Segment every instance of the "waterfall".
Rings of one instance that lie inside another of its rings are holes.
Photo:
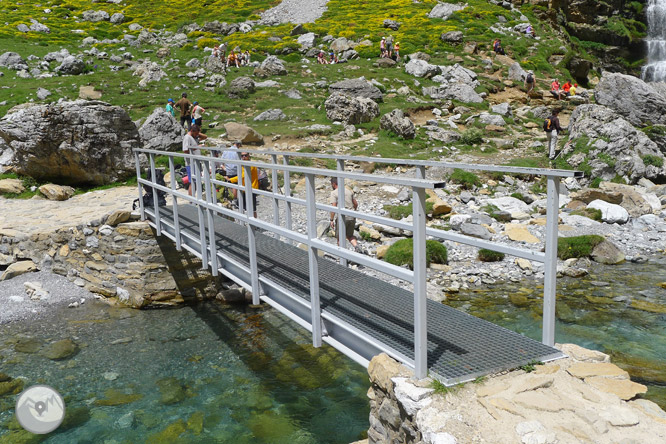
[[[648,64],[643,67],[641,77],[646,81],[666,81],[666,0],[649,0],[647,10],[648,32],[647,40],[648,50]]]

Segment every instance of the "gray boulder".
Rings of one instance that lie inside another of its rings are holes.
[[[283,62],[277,57],[271,55],[266,58],[259,67],[255,68],[254,74],[259,77],[266,77],[276,75],[286,75],[287,71],[285,67]]]
[[[457,44],[462,43],[463,39],[463,33],[460,31],[451,31],[441,34],[440,39],[444,42],[455,44]]]
[[[484,227],[480,225],[467,222],[460,225],[460,232],[465,235],[482,239],[487,240],[491,240],[492,236],[490,232]]]
[[[389,113],[382,116],[380,120],[380,126],[381,128],[396,134],[405,139],[413,139],[415,136],[415,124],[407,117],[404,114],[401,109],[395,109]]]
[[[254,93],[255,89],[255,82],[251,78],[247,77],[238,77],[232,81],[229,85],[227,92],[228,96],[232,98],[245,98],[250,94]]]
[[[354,60],[359,58],[359,56],[358,52],[353,49],[348,49],[348,50],[341,52],[338,57],[341,62],[345,62],[350,60]]]
[[[613,265],[624,262],[626,258],[623,252],[614,244],[607,240],[604,240],[592,249],[591,256],[594,261],[602,264]]]
[[[458,83],[456,84],[443,85],[438,87],[423,87],[423,94],[436,100],[457,100],[464,103],[482,103],[483,99],[471,86]]]
[[[569,129],[570,139],[575,142],[569,145],[571,151],[575,145],[576,139],[583,138],[588,140],[588,153],[575,153],[569,157],[565,157],[570,153],[564,152],[560,154],[575,168],[586,161],[592,168],[591,178],[600,177],[605,180],[612,180],[616,175],[625,176],[631,183],[635,183],[643,177],[650,179],[656,179],[666,174],[665,168],[645,164],[643,159],[649,155],[660,159],[666,163],[659,146],[620,115],[609,108],[600,105],[586,104],[577,106],[571,117]],[[606,160],[612,159],[613,163]]]
[[[219,57],[211,56],[205,59],[204,67],[206,71],[214,73],[226,73],[226,68],[225,64]],[[198,67],[201,65],[197,63],[198,59],[193,59],[187,62],[193,66],[190,67]],[[197,62],[192,61],[197,60]]]
[[[477,74],[473,71],[463,67],[457,63],[450,66],[439,66],[441,74],[432,79],[435,80],[444,80],[451,83],[461,83],[469,85],[474,88],[478,87],[479,85]]]
[[[614,110],[635,126],[650,126],[656,124],[666,124],[666,96],[649,84],[636,77],[617,73],[603,75],[595,89],[594,93],[597,104],[606,106]]]
[[[26,33],[30,31],[30,28],[25,24],[20,24],[16,26],[17,30],[21,32]]]
[[[417,59],[413,59],[406,64],[405,69],[407,73],[416,77],[423,78],[430,78],[435,76],[440,73],[440,66],[430,64],[423,60]]]
[[[155,82],[159,81],[166,76],[166,74],[157,63],[146,60],[141,64],[136,66],[133,75],[141,77],[139,84],[140,87],[146,87],[148,83]]]
[[[39,87],[36,93],[37,98],[40,100],[45,100],[46,98],[52,94],[49,90]]]
[[[383,27],[386,28],[390,29],[394,31],[398,31],[401,25],[401,23],[394,20],[389,19],[385,19],[383,22]]]
[[[425,127],[426,131],[426,135],[431,139],[447,144],[454,143],[458,141],[461,137],[460,133],[453,131],[448,131],[438,127],[429,125]]]
[[[351,43],[344,37],[340,37],[332,41],[330,45],[330,49],[335,52],[339,53],[352,49]]]
[[[124,22],[125,18],[124,14],[120,13],[115,13],[110,17],[109,21],[114,24],[121,24]]]
[[[270,109],[263,112],[256,116],[253,120],[256,121],[270,121],[285,120],[287,117],[281,109]]]
[[[376,102],[383,102],[383,95],[380,89],[376,86],[369,82],[364,77],[360,77],[355,79],[347,79],[334,83],[329,86],[329,91],[331,94],[338,92],[354,97],[360,97],[372,99]]]
[[[109,14],[105,11],[99,11],[87,10],[82,13],[82,17],[84,21],[96,22],[107,21],[111,20]]]
[[[5,67],[14,70],[27,70],[28,68],[27,62],[17,53],[13,52],[4,52],[0,57],[0,67]]]
[[[297,42],[301,47],[303,49],[309,49],[313,47],[315,42],[316,37],[315,33],[310,32],[299,36],[297,40]]]
[[[499,114],[503,116],[508,117],[512,116],[512,112],[510,103],[507,102],[491,106],[491,111],[494,113]]]
[[[380,68],[389,68],[394,67],[398,64],[393,59],[387,58],[381,58],[376,62],[376,66]]]
[[[185,65],[186,67],[191,68],[197,68],[201,66],[201,61],[197,58],[191,58]],[[219,57],[212,57],[215,59],[219,60]]]
[[[521,82],[525,80],[527,76],[527,72],[522,68],[518,62],[514,62],[509,68],[508,75],[509,80],[519,81]]]
[[[408,60],[422,60],[428,62],[431,58],[429,54],[422,52],[418,52],[410,54],[409,54],[408,58],[410,59]]]
[[[141,126],[139,130],[139,134],[144,147],[145,148],[170,151],[179,151],[182,147],[182,142],[185,131],[179,123],[171,114],[162,108],[157,108],[146,120]]]
[[[489,125],[504,126],[507,124],[502,117],[496,114],[491,114],[486,112],[482,112],[478,117],[479,121],[484,124]]]
[[[66,57],[70,55],[69,51],[64,48],[59,51],[47,53],[43,58],[44,61],[49,62],[55,61],[59,63],[61,63]]]
[[[467,5],[444,3],[438,3],[430,12],[427,17],[434,18],[439,18],[443,20],[448,20],[453,13],[460,10],[464,9]]]
[[[50,28],[45,25],[34,19],[30,19],[31,23],[30,28],[29,26],[30,31],[37,32],[46,33],[50,33]]]
[[[86,67],[85,63],[82,59],[72,55],[69,55],[63,59],[60,66],[59,66],[54,70],[58,73],[66,75],[77,75],[83,73]]]
[[[132,149],[141,147],[139,133],[127,112],[120,107],[97,101],[80,100],[46,105],[22,105],[11,110],[0,120],[0,137],[13,153],[10,163],[17,173],[27,175],[41,181],[48,181],[61,184],[90,184],[101,185],[128,178],[136,174]]]
[[[325,106],[327,118],[333,121],[340,121],[349,124],[356,124],[369,122],[379,116],[379,107],[376,102],[371,99],[363,97],[355,97],[339,92],[335,92],[329,96],[325,102]]]

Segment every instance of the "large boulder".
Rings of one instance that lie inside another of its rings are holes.
[[[214,73],[226,73],[226,65],[219,57],[211,55],[205,60],[204,67],[206,71]],[[198,59],[193,59],[188,62],[189,67],[195,68],[199,66],[197,63]],[[192,61],[197,60],[197,62]]]
[[[459,83],[444,85],[437,87],[423,87],[423,94],[437,100],[457,100],[464,103],[482,103],[483,99],[474,89],[471,85]]]
[[[335,92],[328,97],[325,103],[327,118],[333,121],[339,121],[350,124],[356,124],[369,122],[379,116],[379,107],[376,102],[368,98],[360,97],[355,97],[338,92]]]
[[[442,3],[438,3],[430,12],[427,17],[434,18],[439,18],[443,20],[448,20],[453,13],[460,10],[464,9],[467,5],[460,4]]]
[[[27,175],[42,181],[49,181],[61,184],[90,184],[101,185],[132,177],[136,172],[132,149],[141,147],[140,138],[136,127],[125,110],[107,103],[96,101],[77,100],[46,105],[24,105],[11,109],[0,121],[0,151],[3,143],[7,144],[4,150],[12,153],[10,163],[17,173]]]
[[[614,110],[635,126],[642,126],[658,124],[666,124],[666,97],[659,91],[639,78],[618,73],[604,75],[595,88],[595,98],[597,104],[606,106]]]
[[[236,141],[237,140],[245,144],[251,144],[264,145],[263,136],[252,128],[246,125],[233,122],[224,123],[224,127],[227,133],[227,139]]]
[[[440,76],[436,76],[433,80],[445,80],[450,83],[461,83],[469,85],[475,88],[475,87],[479,86],[478,78],[476,73],[456,63],[456,64],[449,66],[440,66],[441,73]]]
[[[286,120],[287,117],[281,109],[270,109],[263,112],[256,116],[253,120],[256,121],[269,121]]]
[[[591,256],[594,261],[602,264],[613,265],[624,262],[626,257],[622,251],[614,244],[607,240],[604,240],[592,249]]]
[[[297,42],[301,47],[303,49],[309,49],[313,47],[316,39],[316,34],[311,32],[298,36]]]
[[[28,68],[27,62],[17,53],[13,52],[4,52],[0,57],[0,67],[5,67],[14,70],[27,70]]]
[[[376,102],[383,102],[383,94],[379,88],[368,81],[363,76],[355,79],[347,79],[334,83],[329,86],[329,92],[332,94],[336,92],[342,93],[349,96],[367,98],[374,100]]]
[[[162,108],[157,108],[146,120],[140,128],[139,133],[144,148],[160,150],[174,151],[178,151],[182,149],[182,142],[185,131],[178,121],[168,112]]]
[[[591,104],[577,106],[571,117],[569,129],[571,143],[568,150],[574,150],[577,145],[587,143],[584,151],[569,155],[566,149],[560,156],[567,160],[571,166],[575,168],[587,161],[592,169],[591,178],[599,177],[605,180],[612,180],[617,175],[624,176],[632,183],[636,183],[642,177],[653,179],[663,177],[666,173],[663,166],[646,165],[645,160],[651,158],[665,160],[659,146],[642,132],[638,130],[618,113],[606,107]]]
[[[96,22],[105,21],[110,21],[110,15],[105,11],[101,11],[87,10],[82,13],[82,17],[84,21]]]
[[[408,62],[405,67],[407,73],[416,77],[423,78],[431,78],[435,76],[440,73],[440,67],[436,65],[433,65],[423,60],[417,59],[413,59]]]
[[[77,75],[83,73],[86,67],[85,62],[81,58],[71,55],[65,57],[59,66],[55,70],[57,73],[67,75]]]
[[[283,63],[278,57],[271,55],[266,58],[261,64],[261,65],[254,70],[254,74],[259,77],[266,77],[276,75],[287,75],[287,70]]]
[[[629,219],[629,214],[626,209],[619,205],[613,204],[600,200],[596,200],[587,205],[587,209],[593,209],[600,210],[602,214],[601,213],[602,222],[611,223],[625,224]]]
[[[232,98],[244,98],[255,91],[256,86],[254,80],[248,77],[238,77],[231,82],[228,87],[227,92],[228,96]]]
[[[401,109],[395,109],[389,113],[384,115],[380,120],[380,126],[381,128],[396,134],[405,139],[413,139],[415,136],[415,124],[407,117],[404,114]]]
[[[511,64],[508,71],[508,79],[514,81],[523,82],[527,76],[527,72],[522,68],[518,62],[514,62],[516,63]]]
[[[349,41],[344,37],[340,37],[332,41],[330,45],[330,49],[335,52],[339,53],[352,49],[352,47]]]

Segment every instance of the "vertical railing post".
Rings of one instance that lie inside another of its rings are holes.
[[[181,246],[182,240],[180,230],[179,216],[178,209],[178,203],[176,193],[175,194],[176,189],[175,168],[173,156],[169,155],[168,156],[170,176],[170,183],[172,202],[172,208],[174,220],[174,234],[176,246],[176,251],[181,251]]]
[[[249,221],[247,224],[248,240],[250,268],[251,275],[252,297],[252,302],[255,306],[260,304],[261,289],[258,277],[258,271],[255,228]],[[247,213],[248,220],[253,219],[255,209],[253,199],[251,168],[248,164],[241,166],[243,173],[239,175],[244,183]]]
[[[206,208],[207,219],[208,223],[208,230],[210,253],[210,263],[212,276],[218,276],[218,267],[215,228],[213,216],[213,212],[210,208]],[[211,170],[212,168],[214,173],[214,164],[208,160],[204,162],[204,178],[206,186],[206,203],[212,205],[217,203],[217,197],[214,186],[211,181]]]
[[[273,221],[274,225],[278,226],[280,225],[279,206],[279,202],[277,198],[278,178],[278,173],[277,168],[272,168],[271,171],[272,191],[273,195]],[[274,167],[276,167],[278,163],[278,158],[276,154],[271,155],[271,160]]]
[[[156,183],[156,171],[154,158],[154,154],[150,152],[149,157],[151,176],[151,181],[153,185],[152,189],[153,199],[153,205],[155,221],[156,228],[156,232],[157,236],[161,236],[161,225],[159,209],[158,196],[158,191],[155,187]]]
[[[416,166],[415,171],[415,175],[417,179],[425,179],[426,171],[426,167],[424,166]]]
[[[201,166],[200,160],[192,159],[192,181],[195,185],[195,196],[197,200],[196,204],[197,208],[199,224],[200,244],[201,248],[202,268],[207,270],[208,264],[208,251],[203,212],[201,204],[202,199]]]
[[[413,187],[413,277],[414,299],[414,356],[415,376],[420,379],[425,378],[428,372],[427,361],[427,323],[426,310],[427,304],[426,281],[426,236],[425,189]]]
[[[287,230],[292,231],[292,210],[291,203],[287,201],[285,207],[285,224]],[[291,192],[290,175],[289,171],[285,170],[284,173],[284,193],[285,197],[291,197]],[[289,156],[284,154],[283,159],[283,164],[287,166],[289,165]],[[287,240],[291,245],[292,241]]]
[[[558,233],[559,209],[560,177],[547,176],[547,200],[545,252],[544,275],[544,292],[543,311],[542,342],[546,345],[553,346],[555,342],[556,281],[557,273],[557,255]]]
[[[139,193],[138,197],[140,212],[141,221],[146,219],[144,206],[143,201],[142,185],[140,181],[141,177],[141,173],[140,158],[139,153],[135,151],[135,160],[137,177],[138,193]]]
[[[306,201],[308,249],[310,292],[312,334],[313,347],[320,347],[322,344],[322,332],[319,283],[318,266],[318,250],[312,244],[312,240],[316,240],[317,234],[315,182],[315,178],[314,174],[306,174]]]
[[[339,210],[345,208],[345,183],[344,178],[337,176],[338,186],[338,195],[337,199],[338,203],[337,222],[338,222],[336,235],[338,238],[339,244],[342,248],[346,248],[346,238],[347,240],[346,226],[344,222],[345,218],[344,216]],[[336,167],[337,171],[344,171],[345,163],[343,159],[336,159]],[[344,258],[340,258],[340,265],[346,266],[348,261]]]

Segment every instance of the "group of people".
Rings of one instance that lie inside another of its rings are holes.
[[[224,45],[217,45],[213,47],[212,54],[213,57],[218,57],[224,63],[226,68],[233,67],[239,68],[242,66],[248,66],[250,63],[250,53],[248,50],[242,51],[237,47],[232,50],[227,56],[226,51],[226,44]]]
[[[320,64],[333,64],[340,63],[338,56],[332,51],[329,52],[328,58],[327,59],[326,54],[323,50],[318,53],[317,58],[317,63]]]
[[[387,38],[382,36],[380,43],[380,58],[388,58],[392,59],[397,62],[400,58],[400,42],[393,43],[392,37]]]
[[[173,99],[169,98],[165,108],[175,119],[176,115],[176,109],[178,109],[180,113],[180,126],[187,126],[188,130],[194,125],[201,127],[203,116],[206,110],[196,101],[192,103],[187,97],[187,93],[182,93],[181,97],[175,104]]]
[[[551,88],[550,92],[555,99],[564,99],[568,97],[576,95],[578,85],[569,80],[564,84],[560,87],[558,79],[554,79],[551,84]]]

